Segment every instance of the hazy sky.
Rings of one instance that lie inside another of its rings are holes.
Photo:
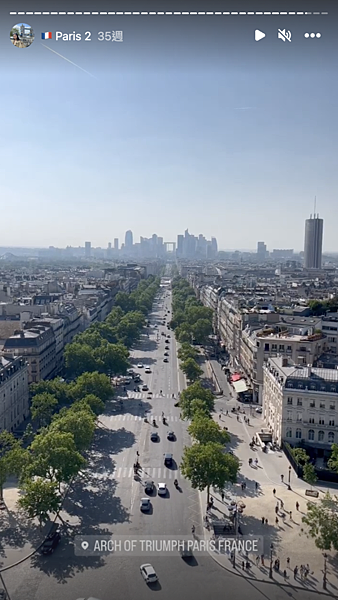
[[[317,195],[317,210],[324,219],[324,248],[328,251],[338,250],[337,235],[337,58],[323,62],[324,47],[305,46],[301,33],[286,47],[277,37],[274,23],[270,37],[258,43],[253,42],[253,23],[244,31],[246,44],[235,46],[236,35],[224,42],[224,31],[209,24],[186,30],[175,22],[163,29],[134,21],[132,29],[127,17],[113,27],[124,30],[124,43],[65,43],[41,39],[41,31],[74,31],[99,30],[98,24],[58,22],[30,19],[37,38],[29,49],[14,48],[2,29],[1,99],[0,104],[2,119],[0,150],[1,245],[53,246],[82,245],[89,239],[94,246],[106,247],[117,236],[123,242],[126,229],[132,229],[136,241],[155,232],[171,242],[188,227],[191,233],[217,237],[219,248],[255,248],[258,240],[264,240],[270,248],[303,248],[304,221],[313,211],[313,199]],[[41,45],[47,46],[90,72],[95,79]],[[11,17],[6,23],[7,31],[19,20]]]

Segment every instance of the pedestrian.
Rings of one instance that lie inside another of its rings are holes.
[[[299,511],[299,504],[297,500],[296,505],[296,510]]]
[[[223,491],[221,494],[222,502],[224,502],[225,495]]]
[[[293,573],[294,571],[294,579],[296,579],[298,572],[298,566],[295,566]]]
[[[284,480],[284,476],[285,475],[281,474],[281,481],[283,484]]]
[[[255,482],[255,488],[257,491],[258,487],[258,482]]]
[[[256,564],[258,568],[258,566],[260,561],[260,557],[258,555],[256,558]]]
[[[279,509],[278,503],[275,508],[275,513],[277,516]]]
[[[245,562],[243,559],[242,564],[242,569],[245,570]]]
[[[277,516],[276,515],[275,522],[278,527],[279,521],[279,520]]]
[[[261,563],[263,567],[264,565],[264,554],[262,554],[261,557]]]
[[[228,410],[226,410],[226,416],[228,416]]]
[[[247,422],[247,424],[250,425],[250,422],[248,417]]]
[[[275,497],[276,491],[276,489],[273,489],[273,494]]]
[[[281,507],[281,509],[284,509],[284,504],[283,500],[280,501]]]
[[[219,414],[219,420],[221,420],[221,414]]]
[[[265,524],[268,525],[268,520],[266,517],[265,522]]]
[[[292,510],[291,512],[290,510],[289,515],[290,520],[292,520]]]
[[[287,572],[285,568],[283,572],[284,579],[287,579]]]
[[[287,567],[290,568],[290,557],[287,557],[286,561],[287,563]]]
[[[262,517],[262,523],[264,526],[265,522],[265,517]]]

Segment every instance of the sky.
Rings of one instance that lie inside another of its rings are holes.
[[[337,53],[333,48],[333,29],[326,17],[296,23],[290,16],[280,22],[270,20],[233,21],[197,20],[145,20],[124,16],[114,20],[70,17],[17,17],[6,14],[1,25],[1,76],[0,109],[3,116],[0,140],[1,177],[0,184],[1,246],[83,246],[88,239],[95,246],[105,247],[117,237],[124,242],[125,230],[132,229],[135,241],[156,233],[171,242],[187,228],[191,233],[217,237],[219,249],[256,248],[257,241],[265,241],[268,247],[303,249],[305,219],[312,213],[315,195],[317,199],[317,211],[324,220],[324,251],[338,251],[337,233]],[[14,48],[9,39],[10,28],[23,20],[33,27],[36,41],[27,49]],[[91,43],[55,41],[55,31],[83,33],[91,31]],[[124,30],[124,43],[97,42],[98,31]],[[277,39],[277,28],[283,25],[292,30],[293,41],[289,44]],[[320,40],[305,40],[303,34],[311,29],[324,32]],[[267,33],[267,38],[255,43],[252,35],[256,26]],[[41,31],[53,31],[53,40],[41,40]]]

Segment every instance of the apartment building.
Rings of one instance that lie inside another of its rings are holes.
[[[21,356],[28,364],[28,383],[35,383],[41,380],[50,379],[56,375],[56,342],[54,332],[50,326],[36,325],[29,329],[17,332],[6,340],[2,350],[5,357],[8,355]]]
[[[327,337],[327,352],[337,356],[338,352],[338,313],[327,313],[327,315],[321,317],[321,329]]]
[[[29,417],[29,398],[28,375],[28,366],[24,358],[20,357],[9,356],[6,358],[0,355],[0,432],[4,430],[13,431],[23,423]]]
[[[61,372],[63,365],[64,339],[64,322],[62,318],[51,318],[48,314],[44,313],[41,319],[37,318],[27,322],[24,327],[25,331],[35,327],[37,325],[41,325],[47,327],[51,327],[55,337],[55,375]]]
[[[338,398],[338,370],[317,368],[297,365],[287,357],[278,356],[270,358],[263,367],[264,384],[263,389],[263,414],[267,427],[271,430],[273,438],[280,445],[284,440],[294,446],[301,445],[307,449],[312,456],[317,458],[329,456],[332,444],[338,442],[338,422],[337,418]]]

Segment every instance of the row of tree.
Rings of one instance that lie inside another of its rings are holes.
[[[102,413],[106,402],[113,394],[110,379],[106,373],[124,372],[129,365],[128,359],[129,355],[128,349],[123,342],[130,344],[136,340],[145,321],[145,316],[150,309],[160,283],[158,279],[152,279],[140,283],[136,291],[131,294],[132,300],[128,306],[125,301],[125,294],[118,294],[116,298],[118,304],[99,329],[95,326],[77,337],[76,344],[83,346],[88,345],[93,356],[88,372],[83,372],[88,362],[80,362],[83,355],[89,360],[86,354],[77,356],[66,348],[66,355],[72,358],[74,368],[69,370],[73,376],[77,374],[77,378],[68,383],[60,378],[49,381],[42,381],[31,386],[32,399],[31,408],[32,424],[29,424],[22,439],[16,439],[13,434],[5,431],[0,434],[0,497],[3,498],[3,486],[9,475],[17,476],[22,493],[19,504],[29,517],[39,519],[40,524],[46,521],[51,513],[58,514],[62,505],[62,490],[86,465],[85,453],[91,445],[96,425],[97,416]],[[99,369],[94,370],[94,365],[100,365]],[[110,341],[105,337],[110,335]],[[106,349],[108,358],[104,353]]]
[[[138,338],[145,323],[145,318],[151,308],[161,280],[152,276],[140,282],[136,290],[129,294],[120,291],[115,298],[115,306],[103,323],[96,323],[92,325],[84,332],[76,336],[71,344],[68,344],[65,350],[65,364],[67,375],[71,377],[76,377],[85,372],[92,372],[96,371],[111,376],[118,374],[125,374],[129,364],[129,349]]]
[[[230,441],[230,435],[226,429],[222,429],[212,418],[212,413],[214,409],[214,399],[213,394],[202,386],[201,382],[197,381],[182,391],[179,403],[182,418],[191,420],[188,430],[193,440],[192,447],[184,447],[181,469],[185,477],[189,479],[193,488],[202,491],[207,489],[207,499],[209,503],[210,487],[223,490],[226,484],[236,482],[240,466],[238,458],[234,455],[226,451],[225,447]]]
[[[196,298],[195,293],[186,280],[180,277],[175,277],[172,281],[172,319],[170,323],[171,328],[175,331],[175,338],[181,343],[185,342],[190,343],[194,341],[198,344],[205,344],[213,331],[213,310],[203,306],[200,301]]]

